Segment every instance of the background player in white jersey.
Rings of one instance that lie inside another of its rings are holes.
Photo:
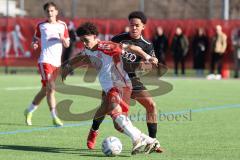
[[[36,28],[32,46],[35,50],[41,46],[41,53],[38,62],[39,71],[41,75],[42,79],[42,86],[41,90],[37,93],[29,107],[25,112],[26,120],[26,125],[32,125],[32,120],[31,122],[33,112],[37,109],[40,103],[46,95],[48,105],[53,119],[53,124],[57,126],[62,126],[63,124],[57,116],[56,110],[55,87],[55,81],[59,71],[61,64],[61,59],[63,47],[69,47],[70,43],[67,26],[63,21],[57,20],[58,10],[56,4],[52,2],[47,2],[49,3],[44,4],[43,8],[48,20],[38,24]]]
[[[136,154],[145,146],[144,153],[150,153],[155,150],[156,146],[160,144],[157,140],[150,137],[141,132],[140,130],[133,126],[131,122],[127,116],[128,109],[131,92],[131,82],[127,74],[124,70],[122,60],[120,56],[125,53],[126,50],[133,52],[156,64],[157,64],[157,59],[148,55],[139,47],[133,45],[119,44],[113,42],[107,41],[100,41],[97,37],[98,31],[95,25],[88,22],[81,25],[77,30],[77,35],[79,36],[85,47],[82,54],[88,56],[93,66],[99,71],[98,75],[100,84],[106,95],[104,100],[103,100],[106,105],[102,105],[102,107],[97,111],[99,112],[95,115],[100,117],[106,114],[111,116],[115,125],[118,130],[124,133],[132,139],[133,145],[132,154]]]

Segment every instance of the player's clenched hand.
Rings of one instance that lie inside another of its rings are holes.
[[[66,47],[69,47],[70,43],[69,39],[66,39],[63,34],[59,33],[59,35],[60,39],[64,46],[64,47],[68,48]]]
[[[156,67],[158,64],[158,59],[155,57],[151,57],[149,60],[149,62],[155,65]]]

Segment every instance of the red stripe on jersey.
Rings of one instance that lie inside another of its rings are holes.
[[[58,20],[57,22],[64,25],[64,36],[63,34],[64,38],[69,38],[69,34],[67,26],[65,22]]]
[[[40,39],[41,38],[40,25],[45,23],[48,22],[47,20],[39,23],[38,23],[35,29],[35,33],[34,36]]]
[[[69,38],[69,33],[67,27],[65,27],[64,34],[64,38]]]
[[[35,32],[35,37],[41,38],[40,27],[40,25],[37,25]]]

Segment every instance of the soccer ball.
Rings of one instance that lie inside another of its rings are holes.
[[[121,141],[118,138],[111,136],[109,137],[108,137],[105,139],[104,140],[102,143],[102,152],[107,156],[115,156],[120,154],[122,150],[122,145]]]

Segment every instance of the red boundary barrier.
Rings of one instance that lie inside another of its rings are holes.
[[[0,18],[0,48],[1,46],[0,55],[0,66],[36,66],[40,50],[33,51],[30,46],[35,27],[37,23],[42,21],[45,19],[19,18]],[[233,60],[232,59],[231,33],[233,29],[240,26],[240,21],[238,20],[222,21],[224,20],[165,20],[149,19],[146,27],[144,31],[144,35],[147,39],[151,39],[155,32],[156,26],[162,26],[164,29],[166,34],[169,38],[169,44],[171,43],[176,27],[180,26],[183,30],[184,34],[189,38],[190,44],[193,36],[196,32],[197,28],[201,27],[205,28],[206,32],[210,39],[215,35],[214,27],[218,24],[222,25],[223,31],[227,34],[228,38],[228,45],[227,50],[225,56],[225,60],[228,64],[232,64]],[[75,19],[71,21],[73,21],[76,27],[82,23],[88,21],[94,22],[98,27],[101,35],[104,39],[108,40],[114,35],[121,33],[129,22],[125,19]],[[17,56],[14,47],[14,33],[16,36],[16,26],[20,26],[20,31],[24,39],[18,39],[22,46],[24,53],[22,51],[20,46],[17,50],[19,52]],[[187,66],[191,68],[192,60],[191,51],[190,49],[187,59]],[[171,53],[167,53],[167,63],[171,68],[172,64],[172,60]],[[7,58],[3,56],[4,51],[7,47],[8,51]],[[61,19],[68,23],[70,19]],[[208,53],[207,62],[209,62],[210,53]],[[81,45],[77,43],[76,46],[78,49]],[[7,41],[8,46],[5,45]]]

